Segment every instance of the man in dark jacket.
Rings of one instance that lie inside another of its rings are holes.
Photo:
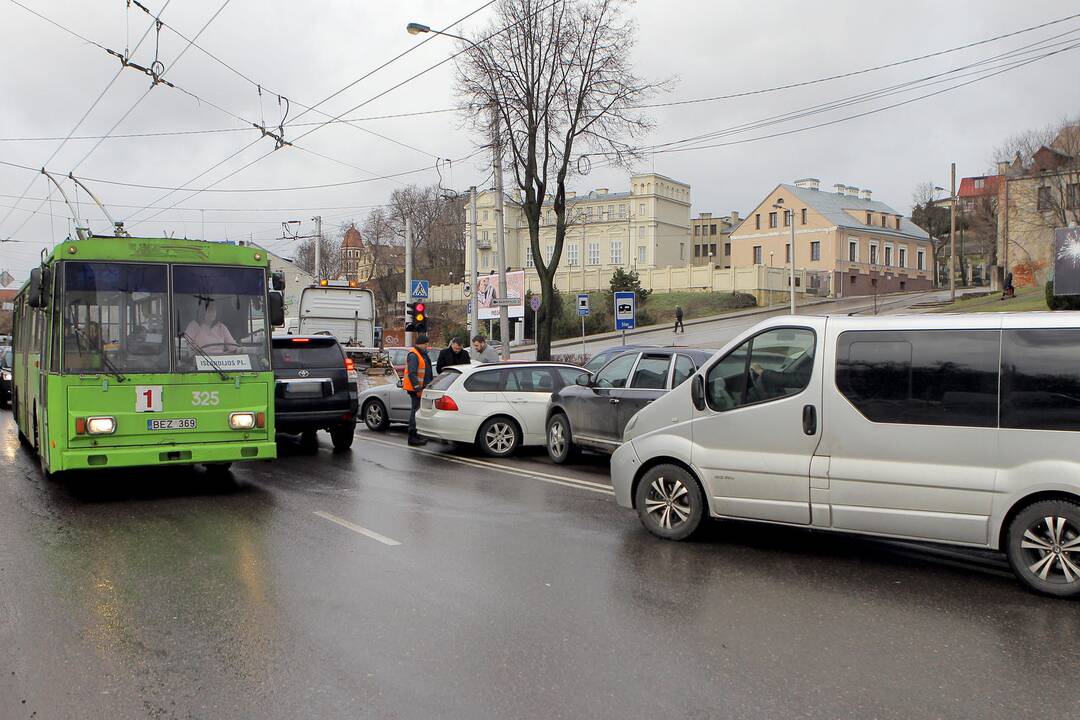
[[[683,324],[683,311],[680,305],[676,305],[675,310],[675,323],[674,332],[679,332],[681,328],[682,334],[685,334],[685,328]]]
[[[459,338],[455,337],[450,340],[449,346],[440,352],[436,364],[436,371],[440,374],[446,367],[458,365],[468,365],[471,361],[469,353],[464,349]]]
[[[417,435],[415,416],[420,406],[422,390],[431,382],[433,375],[432,369],[427,359],[428,337],[423,334],[418,334],[406,358],[406,374],[403,380],[402,385],[410,397],[411,405],[408,429],[408,446],[424,445],[427,441]]]

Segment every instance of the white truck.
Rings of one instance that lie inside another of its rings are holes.
[[[377,347],[375,332],[375,299],[372,291],[346,285],[315,285],[304,288],[301,295],[299,311],[295,334],[304,335],[327,334],[335,336],[348,353],[353,348],[369,350]]]

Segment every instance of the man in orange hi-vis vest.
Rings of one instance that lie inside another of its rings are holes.
[[[425,445],[427,441],[417,435],[415,417],[421,402],[421,392],[432,381],[433,372],[427,355],[428,337],[420,333],[416,339],[406,358],[406,372],[402,382],[402,386],[410,396],[411,405],[408,429],[408,445],[413,446]]]

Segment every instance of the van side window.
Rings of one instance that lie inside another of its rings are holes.
[[[801,328],[777,328],[760,333],[738,347],[713,366],[706,375],[706,400],[712,409],[722,411],[737,407],[780,399],[800,393],[810,382],[815,354],[816,336],[812,330]]]
[[[915,331],[848,331],[839,335],[836,365],[836,381],[838,389],[864,416],[873,422],[974,427],[997,427],[998,365],[1001,332],[995,330],[967,330],[955,331],[919,330]]]
[[[1017,429],[1066,430],[1080,431],[1080,329],[1031,329],[1027,330],[1006,330],[1003,337],[1001,427]]]

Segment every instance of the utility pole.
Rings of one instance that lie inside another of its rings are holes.
[[[412,301],[411,294],[413,266],[413,258],[412,223],[411,218],[406,217],[405,222],[405,302],[406,306]],[[407,330],[404,334],[404,343],[407,348],[413,346],[413,333]],[[408,317],[407,313],[403,313],[408,323]]]
[[[955,302],[956,297],[955,278],[956,250],[955,233],[956,235],[956,211],[957,207],[956,188],[956,168],[955,163],[951,163],[950,178],[950,245],[949,278],[950,302]]]
[[[479,319],[478,284],[478,232],[477,187],[473,185],[470,189],[471,201],[471,267],[470,281],[471,285],[471,294],[470,303],[471,307],[470,318],[470,331],[474,336],[480,333]],[[470,339],[466,338],[467,344]]]
[[[501,301],[507,297],[505,245],[502,152],[501,141],[499,135],[499,125],[498,106],[493,104],[491,110],[493,149],[493,165],[495,184],[496,204],[495,209],[498,275],[498,296]],[[508,307],[500,304],[499,309],[501,349],[501,360],[510,360],[510,347]]]
[[[315,240],[314,261],[315,279],[318,283],[322,278],[321,251],[322,240],[321,225],[321,216],[315,216],[313,219],[316,225]]]
[[[791,233],[790,243],[791,247],[790,254],[791,265],[790,276],[790,314],[796,315],[796,301],[795,284],[796,280],[795,265],[795,220],[793,208],[787,212],[790,221]]]

